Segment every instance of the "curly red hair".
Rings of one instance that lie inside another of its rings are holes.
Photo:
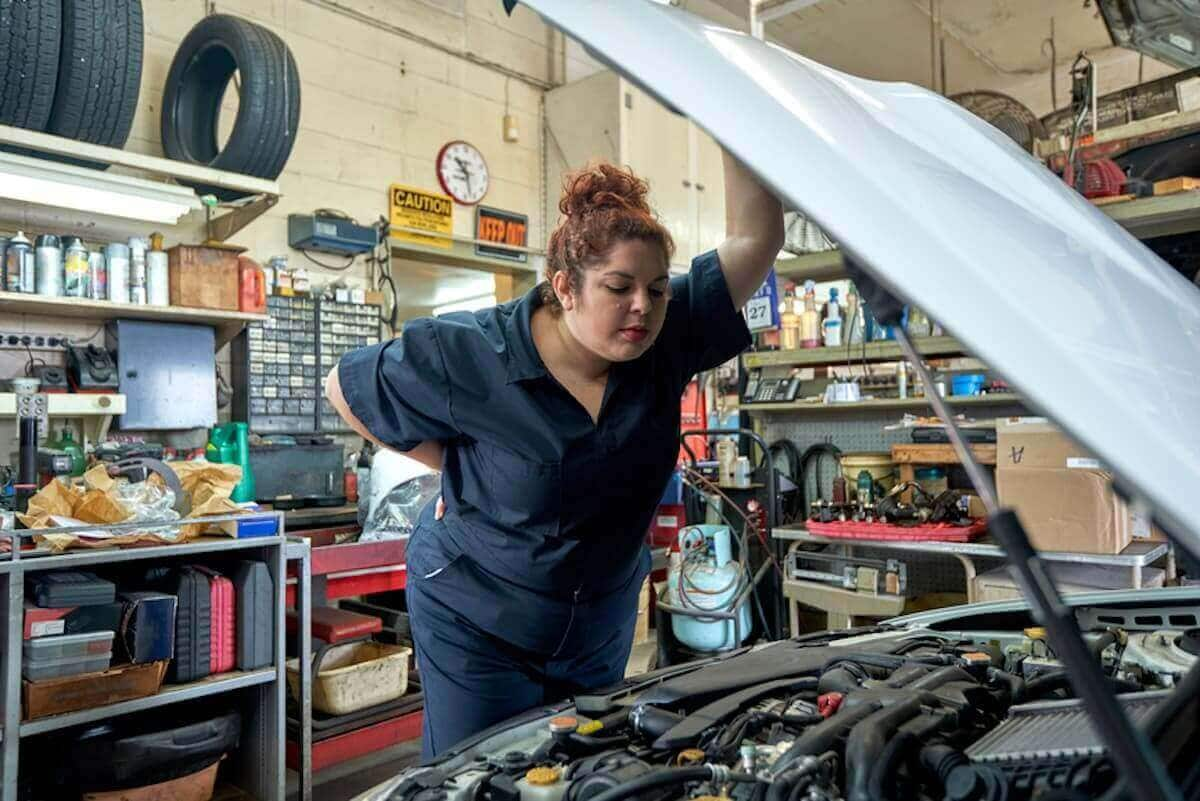
[[[546,281],[541,288],[543,303],[554,309],[562,308],[550,282],[557,273],[566,271],[572,289],[577,292],[581,286],[583,270],[603,260],[618,242],[635,239],[657,246],[662,252],[664,265],[669,263],[676,247],[670,234],[647,204],[648,184],[630,171],[606,162],[596,162],[565,176],[559,207],[562,217],[549,238],[545,275]]]

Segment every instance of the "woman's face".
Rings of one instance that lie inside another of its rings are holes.
[[[661,331],[669,298],[669,274],[660,249],[642,240],[624,240],[614,246],[605,261],[583,271],[583,280],[578,292],[572,290],[567,276],[563,271],[554,275],[553,286],[562,303],[564,321],[574,338],[590,351],[610,362],[622,362],[636,359],[649,349]]]

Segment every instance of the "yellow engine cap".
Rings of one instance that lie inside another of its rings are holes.
[[[576,731],[579,735],[590,735],[602,729],[604,724],[599,720],[590,720],[581,724]]]
[[[1044,640],[1046,637],[1046,629],[1043,627],[1031,627],[1025,629],[1023,633],[1027,638],[1032,639]]]
[[[557,783],[561,777],[561,771],[559,767],[545,766],[530,768],[525,776],[526,780],[530,785],[539,786],[545,786]]]
[[[676,761],[677,765],[684,766],[694,764],[703,763],[706,758],[705,752],[699,749],[692,748],[681,751],[677,756]]]

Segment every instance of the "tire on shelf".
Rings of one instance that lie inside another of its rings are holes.
[[[123,148],[129,136],[139,96],[143,59],[143,14],[141,0],[62,0],[62,33],[57,86],[46,132],[105,147]],[[86,160],[58,157],[60,161],[104,169],[109,165]]]
[[[168,158],[271,180],[281,173],[294,145],[300,117],[300,82],[295,60],[283,40],[262,26],[231,15],[217,14],[203,18],[184,38],[172,62],[164,90],[161,121],[163,149]],[[223,97],[235,71],[240,77],[239,108],[225,147],[218,146],[217,131]],[[211,194],[224,201],[244,197],[244,192],[205,185],[191,184],[200,194]]]
[[[0,0],[0,124],[8,125],[36,131],[44,131],[50,116],[59,69],[62,0]]]

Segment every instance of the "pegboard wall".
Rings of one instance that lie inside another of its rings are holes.
[[[815,444],[832,444],[844,453],[859,452],[890,452],[891,445],[912,442],[910,429],[884,430],[885,426],[896,423],[900,418],[897,412],[850,411],[843,413],[822,411],[818,414],[805,416],[791,413],[754,412],[752,417],[764,439],[770,444],[782,439],[790,440],[801,453]],[[908,597],[940,592],[964,592],[965,582],[962,566],[956,558],[860,548],[855,548],[854,553],[880,560],[897,557],[908,564]],[[826,498],[835,472],[833,461],[824,457],[820,462],[818,479]],[[1003,417],[1029,414],[1019,403],[986,408],[986,417]],[[810,477],[808,495],[813,499],[815,487]],[[984,417],[980,410],[973,410],[970,416],[977,418]]]

